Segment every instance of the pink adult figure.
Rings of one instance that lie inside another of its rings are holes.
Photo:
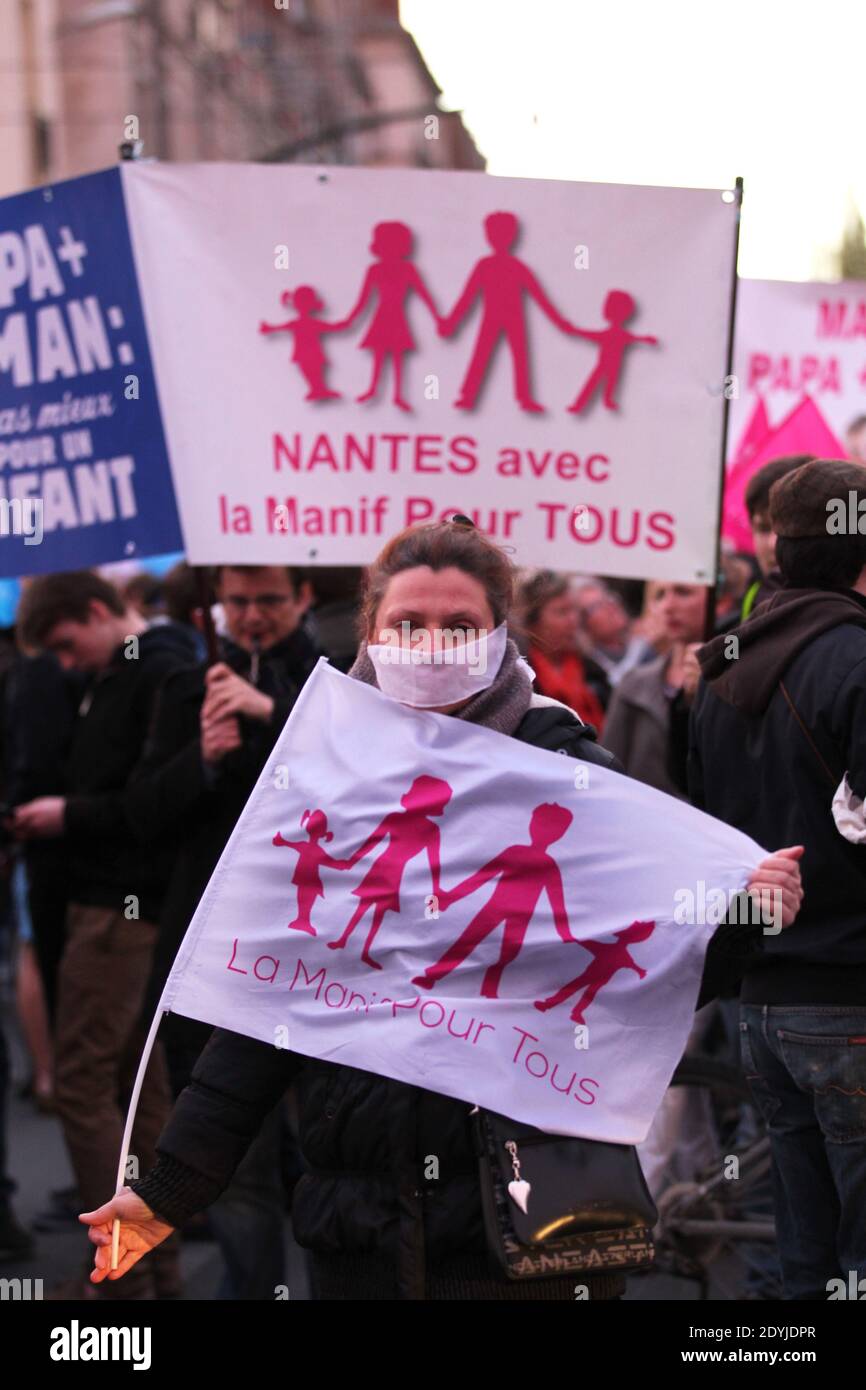
[[[453,334],[480,295],[482,303],[482,319],[472,356],[455,405],[463,410],[474,407],[496,345],[501,337],[505,338],[511,350],[514,376],[514,394],[523,410],[540,413],[545,408],[533,398],[529,374],[528,351],[523,296],[528,294],[559,329],[569,333],[573,328],[546,296],[533,272],[510,251],[519,231],[518,217],[508,212],[494,212],[485,219],[484,228],[493,254],[478,261],[451,313],[444,320],[439,332],[446,336]]]
[[[341,330],[342,324],[325,322],[313,316],[323,307],[323,302],[311,286],[300,286],[294,291],[285,291],[280,300],[287,309],[294,303],[299,317],[275,326],[260,321],[259,332],[265,335],[287,331],[293,338],[292,361],[296,363],[308,384],[307,400],[337,399],[342,393],[328,389],[324,377],[327,361],[321,342],[322,335]]]
[[[278,831],[271,842],[276,846],[291,848],[297,852],[298,858],[291,881],[297,889],[297,916],[287,926],[316,937],[317,933],[311,922],[311,913],[317,898],[325,896],[320,875],[321,867],[344,868],[346,862],[333,859],[323,847],[322,842],[330,841],[334,836],[327,829],[327,818],[321,810],[307,811],[303,815],[300,823],[302,828],[306,827],[308,840],[295,842],[284,839]]]
[[[543,1012],[555,1007],[569,998],[582,987],[584,992],[571,1012],[571,1019],[583,1025],[585,1011],[600,991],[619,969],[633,969],[642,980],[648,973],[633,960],[627,948],[628,944],[646,940],[652,933],[655,927],[655,921],[633,922],[629,927],[613,933],[616,940],[612,943],[584,939],[579,944],[592,955],[593,959],[582,973],[547,999],[535,1002],[535,1007]]]
[[[596,342],[599,346],[599,357],[596,366],[576,399],[567,409],[577,414],[584,410],[599,387],[604,386],[604,404],[607,409],[616,410],[620,407],[613,396],[621,374],[626,346],[637,343],[657,344],[658,339],[651,335],[636,335],[625,329],[624,324],[635,311],[636,305],[632,296],[623,290],[611,290],[606,297],[603,312],[610,326],[602,330],[586,330],[571,326],[566,330],[573,334]]]
[[[374,917],[360,958],[371,968],[382,969],[381,965],[371,957],[370,951],[386,912],[400,910],[399,889],[405,865],[419,853],[426,853],[430,864],[433,896],[440,895],[440,830],[431,818],[442,815],[451,797],[452,789],[448,783],[436,777],[422,775],[414,779],[410,788],[401,798],[402,811],[391,812],[343,865],[350,869],[382,840],[388,839],[387,846],[374,862],[361,883],[352,891],[359,899],[358,906],[340,938],[327,944],[331,950],[345,948],[356,926],[372,906]]]
[[[480,992],[483,997],[496,998],[504,969],[519,956],[529,924],[542,893],[546,891],[553,910],[555,927],[562,940],[573,944],[575,940],[570,933],[559,868],[546,849],[566,832],[573,819],[572,812],[552,802],[535,807],[530,820],[530,844],[510,845],[462,883],[440,895],[440,906],[446,908],[495,877],[499,879],[492,896],[440,959],[411,982],[422,988],[432,989],[439,980],[462,963],[491,932],[504,922],[504,932],[499,960],[486,971]]]
[[[413,250],[412,231],[403,222],[380,222],[374,228],[370,251],[379,261],[368,269],[358,300],[340,327],[348,327],[365,309],[372,297],[377,296],[378,303],[368,330],[360,346],[372,351],[374,360],[372,380],[368,390],[356,398],[361,402],[371,399],[376,393],[385,359],[391,356],[394,370],[394,403],[406,411],[412,409],[402,396],[402,361],[404,354],[416,347],[406,316],[406,300],[413,291],[422,299],[439,327],[441,322],[436,306],[417,268],[409,258]]]

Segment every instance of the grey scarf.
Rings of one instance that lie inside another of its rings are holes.
[[[514,642],[508,639],[501,666],[492,684],[471,698],[467,704],[455,713],[454,717],[486,726],[504,734],[513,735],[528,709],[533,692],[531,678]],[[362,642],[355,661],[348,674],[378,688],[373,664],[366,651],[366,643]]]

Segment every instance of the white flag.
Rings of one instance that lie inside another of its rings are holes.
[[[405,707],[368,685],[337,672],[322,659],[301,694],[201,899],[164,990],[162,1007],[302,1054],[347,1064],[490,1108],[550,1132],[632,1144],[642,1140],[684,1048],[691,1024],[707,941],[764,851],[745,835],[639,782],[451,717]]]

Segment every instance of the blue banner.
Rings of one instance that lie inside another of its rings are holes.
[[[116,168],[0,200],[0,577],[58,571],[179,550],[182,540],[119,172]]]

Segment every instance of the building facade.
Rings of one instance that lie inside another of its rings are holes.
[[[401,27],[397,0],[0,0],[6,42],[0,103],[0,196],[112,165],[122,142],[140,141],[143,155],[172,161],[243,160],[480,169],[485,165],[458,113],[439,109],[439,91],[411,35]]]

